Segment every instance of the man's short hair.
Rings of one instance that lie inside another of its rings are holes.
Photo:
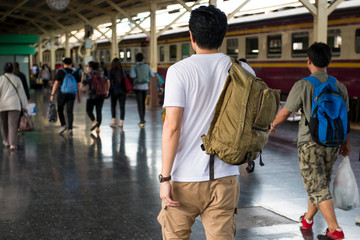
[[[194,40],[199,47],[203,49],[212,49],[220,47],[225,36],[227,29],[227,18],[224,12],[216,8],[212,5],[207,6],[202,6],[192,11],[189,21],[189,28],[192,34]]]
[[[137,62],[141,62],[144,58],[144,57],[143,53],[139,52],[141,53],[137,53],[135,57],[135,58]]]
[[[4,69],[4,73],[12,73],[13,71],[13,64],[11,62],[7,62],[6,64],[5,62]]]
[[[332,51],[330,47],[326,44],[321,42],[316,42],[310,46],[307,51],[307,54],[311,62],[317,67],[322,68],[327,67],[330,63],[332,56]]]
[[[70,58],[65,58],[67,57],[63,58],[63,61],[62,62],[67,65],[71,65],[72,63],[72,59]]]

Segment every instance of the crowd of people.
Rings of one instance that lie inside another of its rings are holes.
[[[167,73],[164,106],[166,110],[162,139],[162,168],[159,176],[162,207],[157,219],[161,225],[164,239],[189,239],[196,216],[201,216],[207,239],[233,239],[236,231],[234,214],[236,214],[239,195],[238,166],[227,164],[215,156],[214,179],[209,179],[209,157],[200,149],[201,141],[200,136],[206,132],[209,126],[214,109],[228,73],[231,63],[231,59],[219,50],[227,30],[227,17],[222,11],[211,5],[200,7],[192,11],[189,22],[191,44],[196,53],[190,57],[180,61],[170,67]],[[306,213],[300,217],[301,230],[311,230],[314,223],[314,215],[320,210],[328,225],[324,235],[319,234],[318,239],[343,239],[345,235],[336,218],[331,194],[329,190],[332,170],[338,153],[347,156],[350,152],[349,131],[344,143],[337,147],[323,147],[312,140],[305,120],[310,118],[313,87],[309,82],[300,80],[292,87],[285,105],[271,125],[270,132],[276,134],[275,128],[289,117],[291,113],[302,109],[302,119],[300,123],[298,141],[300,170],[308,197],[308,208]],[[58,112],[61,126],[58,134],[68,131],[71,135],[73,131],[73,110],[76,97],[80,104],[82,94],[87,93],[86,111],[92,124],[90,130],[99,133],[102,120],[102,109],[105,98],[111,97],[111,127],[124,127],[125,111],[125,104],[128,93],[126,86],[127,76],[119,59],[114,57],[109,73],[102,63],[90,61],[85,72],[80,68],[74,70],[71,58],[63,58],[63,68],[57,71],[51,92],[50,101],[54,101],[56,93]],[[16,150],[17,134],[17,124],[21,111],[26,111],[26,105],[30,98],[23,74],[19,70],[18,64],[6,63],[4,69],[5,74],[0,77],[0,113],[2,140],[4,145]],[[141,128],[145,128],[145,102],[148,92],[150,79],[156,77],[150,67],[143,62],[144,56],[141,52],[136,57],[136,64],[132,66],[129,75],[134,79],[133,84]],[[326,82],[328,78],[326,70],[332,58],[331,48],[325,43],[313,43],[308,50],[307,66],[311,74],[322,82]],[[336,81],[336,86],[349,109],[349,101],[346,87],[340,81]],[[33,70],[47,82],[51,78],[47,67],[43,66],[40,72]],[[245,61],[241,61],[242,66],[255,76],[254,71]],[[116,122],[116,106],[119,102],[120,122]],[[67,122],[64,113],[65,104],[67,113]],[[92,113],[96,108],[96,116]]]

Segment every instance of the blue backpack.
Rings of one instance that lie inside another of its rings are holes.
[[[333,76],[329,76],[327,82],[322,83],[314,76],[305,77],[304,79],[310,82],[314,86],[314,90],[312,102],[312,106],[310,122],[307,122],[309,126],[310,132],[313,140],[319,144],[326,147],[336,147],[342,144],[346,140],[348,124],[346,103],[335,86],[336,80]]]
[[[63,93],[67,93],[76,95],[78,91],[78,84],[74,76],[77,70],[75,70],[71,73],[68,73],[64,68],[60,70],[63,70],[65,74],[63,82],[61,86],[61,92]]]

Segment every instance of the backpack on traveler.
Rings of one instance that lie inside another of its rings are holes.
[[[72,73],[69,73],[63,68],[60,70],[64,71],[65,74],[63,82],[60,89],[62,93],[67,93],[76,95],[78,91],[78,84],[76,80],[74,75],[76,72],[76,70],[73,70]]]
[[[261,151],[267,142],[269,134],[268,133],[270,125],[275,118],[278,110],[280,98],[280,90],[274,90],[269,88],[264,81],[256,77],[241,66],[238,60],[231,58],[232,64],[229,70],[229,74],[224,85],[224,87],[215,107],[214,115],[207,133],[201,137],[203,143],[201,147],[210,155],[210,179],[213,179],[212,173],[214,157],[215,153],[218,158],[227,163],[235,165],[240,165],[244,163],[248,163],[247,172],[253,172],[255,165],[253,161],[260,155],[260,165],[264,165],[261,158]]]
[[[149,74],[149,70],[147,65],[146,64],[140,63],[135,66],[136,72],[136,81],[135,83],[139,84],[148,83],[150,79]]]
[[[310,82],[314,87],[314,91],[312,101],[312,106],[310,122],[306,120],[305,124],[309,125],[310,133],[314,141],[323,146],[328,147],[336,147],[342,144],[347,138],[347,130],[348,124],[346,103],[335,86],[337,80],[333,77],[329,76],[326,82],[322,83],[314,76],[305,77],[304,79]]]
[[[95,75],[92,71],[91,73],[92,81],[92,88],[94,91],[96,96],[97,95],[107,95],[107,84],[105,80],[101,75],[100,72],[97,72]]]

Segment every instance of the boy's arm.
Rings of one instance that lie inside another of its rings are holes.
[[[270,132],[274,134],[275,134],[275,129],[278,125],[287,120],[288,116],[289,117],[292,112],[288,110],[283,107],[277,115],[275,119],[271,125]]]
[[[163,126],[162,143],[162,168],[161,173],[163,177],[169,177],[171,173],[172,168],[178,147],[180,137],[181,125],[181,121],[183,113],[183,108],[179,107],[166,107],[166,114],[165,121]],[[169,181],[164,182],[160,183],[160,198],[166,202],[167,206],[174,207],[179,206],[179,202],[174,201],[173,197],[171,193],[171,185]]]

